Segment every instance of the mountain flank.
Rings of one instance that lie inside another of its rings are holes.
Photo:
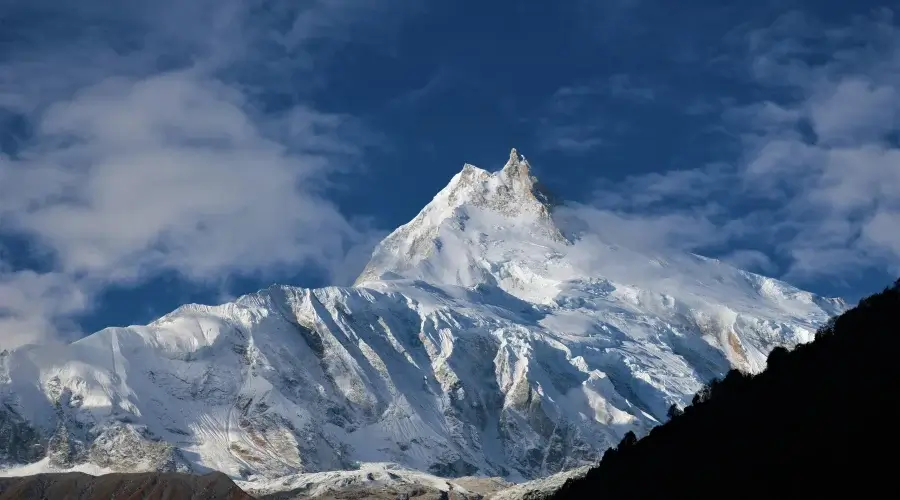
[[[779,346],[770,353],[766,370],[754,376],[733,369],[723,378],[706,385],[683,412],[674,406],[669,413],[671,420],[639,440],[628,433],[616,448],[606,451],[599,465],[582,478],[567,481],[553,499],[613,498],[721,498],[747,498],[831,495],[841,492],[856,499],[896,489],[892,458],[898,441],[895,423],[898,384],[896,355],[900,346],[900,279],[894,285],[866,299],[819,329],[813,342],[796,346],[792,351]]]

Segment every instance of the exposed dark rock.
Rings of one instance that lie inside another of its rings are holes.
[[[41,474],[23,477],[0,478],[0,500],[106,500],[113,499],[179,500],[253,500],[251,496],[243,491],[224,474],[217,472],[200,476],[177,473],[158,473],[112,474],[97,476],[72,472],[55,474]]]
[[[18,414],[14,407],[5,403],[0,403],[0,463],[21,464],[29,463],[39,460],[46,452],[40,433]]]

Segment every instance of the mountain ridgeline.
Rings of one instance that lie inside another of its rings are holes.
[[[818,328],[847,305],[715,260],[685,253],[629,249],[600,235],[576,230],[540,186],[527,160],[514,150],[498,172],[465,165],[410,222],[396,229],[375,248],[370,262],[352,287],[302,288],[276,285],[217,306],[187,304],[147,325],[107,328],[64,346],[30,346],[0,352],[0,475],[18,476],[44,472],[223,472],[244,490],[274,492],[305,487],[307,474],[343,471],[353,475],[361,466],[425,472],[436,477],[495,476],[514,483],[598,463],[603,452],[631,432],[640,437],[662,422],[670,405],[684,406],[705,382],[736,368],[748,373],[761,372],[771,349],[810,342]]]
[[[724,378],[714,380],[696,394],[691,405],[684,409],[670,408],[670,420],[639,440],[629,432],[617,447],[607,450],[600,463],[583,478],[567,481],[553,499],[701,497],[757,498],[771,495],[832,493],[842,486],[854,497],[864,497],[869,489],[895,489],[888,467],[898,437],[891,418],[895,416],[898,384],[896,358],[900,340],[900,279],[884,291],[862,300],[856,307],[834,318],[818,330],[814,342],[799,345],[790,351],[780,346],[771,352],[766,370],[755,376],[732,370]]]

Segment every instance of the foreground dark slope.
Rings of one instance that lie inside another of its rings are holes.
[[[22,477],[0,478],[0,500],[164,500],[253,500],[251,496],[242,491],[232,480],[225,475],[217,472],[200,476],[177,473],[156,473],[110,474],[99,476],[93,476],[81,473],[40,474],[32,476]]]
[[[896,490],[896,482],[892,472],[897,441],[897,371],[900,367],[900,279],[891,288],[862,300],[858,306],[831,321],[817,333],[816,341],[788,351],[780,347],[770,354],[767,370],[754,377],[732,370],[723,380],[714,382],[695,396],[693,404],[637,442],[632,434],[605,454],[600,464],[579,480],[570,480],[555,494],[554,499],[700,497],[745,498],[786,494],[833,494],[843,487],[852,498],[872,489]]]

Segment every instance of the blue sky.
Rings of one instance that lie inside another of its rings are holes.
[[[193,0],[88,0],[72,5],[54,0],[0,0],[0,338],[5,345],[70,339],[105,326],[147,322],[186,301],[215,303],[277,282],[308,286],[350,282],[379,238],[415,215],[465,162],[496,170],[515,146],[530,159],[538,176],[577,214],[611,240],[638,247],[695,251],[823,293],[855,300],[890,283],[900,264],[900,29],[886,2],[737,2],[628,0],[559,2],[364,0],[281,1]]]

